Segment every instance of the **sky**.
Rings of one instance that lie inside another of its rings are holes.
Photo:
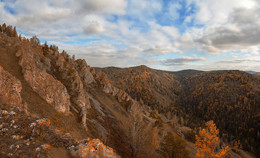
[[[40,39],[42,43],[54,44],[58,46],[60,51],[64,50],[78,58],[85,59],[90,66],[95,67],[105,67],[109,66],[124,67],[128,67],[142,65],[146,65],[152,68],[173,71],[187,69],[210,70],[231,70],[256,71],[260,72],[260,0],[0,0],[0,23],[4,23],[18,27],[17,31],[24,36],[29,37],[36,35]]]

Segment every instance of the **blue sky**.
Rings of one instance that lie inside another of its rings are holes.
[[[43,1],[37,0],[0,0],[0,23],[5,23],[17,26],[18,32],[25,36],[29,37],[36,35],[42,42],[46,42],[59,46],[60,50],[65,50],[70,54],[85,59],[90,66],[104,67],[109,66],[127,67],[141,65],[146,65],[153,68],[174,71],[185,69],[214,70],[225,69],[234,69],[260,71],[260,4],[259,0],[157,0],[62,0],[47,0]]]

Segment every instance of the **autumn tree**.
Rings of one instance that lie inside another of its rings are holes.
[[[207,126],[203,129],[201,129],[196,137],[196,141],[195,145],[197,150],[197,152],[196,156],[199,158],[224,158],[228,152],[229,151],[229,147],[228,146],[220,148],[220,140],[218,136],[219,132],[219,131],[213,121],[212,120],[207,122],[206,122],[205,126]]]
[[[148,152],[150,155],[150,157],[157,157],[157,149],[158,149],[160,144],[159,135],[159,131],[157,127],[153,127],[155,128],[151,128],[153,129],[148,131],[150,131],[148,134],[148,138],[150,137],[148,145]]]
[[[168,132],[164,137],[162,142],[160,144],[160,153],[161,153],[163,157],[168,158],[188,158],[189,156],[188,151],[186,149],[186,144],[184,140],[178,136],[177,135],[175,136],[171,133],[173,132]]]
[[[2,32],[5,32],[6,28],[6,24],[4,23],[2,26]]]
[[[130,146],[132,150],[132,157],[153,157],[153,158],[157,157],[157,155],[156,151],[160,144],[159,139],[158,131],[157,127],[153,128],[152,125],[148,124],[143,121],[143,117],[141,111],[142,110],[138,107],[136,106],[131,109],[131,120],[130,125],[128,130],[128,134]]]
[[[16,27],[14,27],[12,31],[12,37],[17,37],[18,35],[16,29]]]
[[[41,45],[40,44],[40,40],[36,37],[38,36],[33,36],[30,40],[31,43],[35,46]]]
[[[131,112],[131,124],[130,124],[128,136],[129,136],[130,146],[132,150],[132,157],[136,157],[137,153],[139,152],[143,145],[145,140],[144,141],[142,137],[144,136],[143,132],[144,133],[146,125],[145,124],[141,119],[141,117],[139,109],[136,108],[138,107],[134,107]]]

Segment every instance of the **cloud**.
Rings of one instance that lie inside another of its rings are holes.
[[[102,33],[104,30],[103,26],[96,22],[97,23],[94,22],[87,25],[87,26],[82,29],[84,29],[84,33],[87,34],[93,34]]]
[[[201,62],[206,61],[206,58],[200,57],[180,57],[176,58],[168,59],[162,61],[162,64],[168,66],[182,65],[186,65],[193,62]]]
[[[220,53],[224,52],[237,50],[243,52],[250,52],[258,55],[260,44],[260,4],[252,0],[245,1],[243,0],[237,2],[232,3],[232,5],[228,5],[218,1],[203,3],[199,3],[201,8],[199,10],[193,17],[197,22],[206,25],[202,28],[191,28],[183,35],[181,39],[184,48],[193,48],[210,53]],[[215,3],[220,3],[222,7]],[[224,1],[228,3],[231,1]],[[209,3],[213,6],[208,5]]]
[[[78,10],[77,10],[78,12],[86,14],[87,13],[95,13],[112,14],[125,14],[125,9],[127,5],[127,1],[123,0],[106,0],[108,1],[100,0],[77,0],[71,2],[75,2],[71,4],[76,4]]]
[[[205,25],[211,25],[222,24],[226,23],[229,19],[229,15],[232,13],[235,8],[240,8],[251,9],[258,5],[258,4],[257,0],[227,0],[229,1],[223,0],[217,0],[219,1],[211,0],[188,0],[187,2],[188,6],[193,5],[195,5],[195,7],[197,11],[192,15],[194,19],[195,23]]]
[[[35,35],[43,41],[48,41],[49,44],[56,44],[61,49],[65,49],[69,54],[74,54],[79,58],[85,58],[92,66],[131,66],[145,64],[152,66],[154,68],[158,67],[166,69],[173,65],[177,65],[181,68],[188,68],[202,62],[201,68],[205,69],[226,63],[227,68],[233,68],[232,64],[228,64],[230,57],[235,56],[239,59],[248,58],[259,55],[260,49],[260,3],[256,0],[187,0],[183,1],[179,0],[174,1],[154,0],[69,0],[62,1],[58,0],[22,0],[0,1],[0,23],[5,23],[17,26],[18,32],[29,37]],[[245,64],[250,68],[255,68],[258,62],[244,61],[233,61],[236,65]],[[177,53],[189,57],[183,57],[168,59],[162,61],[159,57]],[[229,52],[235,52],[233,55]]]
[[[246,48],[249,48],[253,46],[257,46],[260,45],[260,24],[259,20],[260,16],[260,8],[258,8],[253,10],[243,9],[236,9],[230,16],[231,20],[230,24],[219,27],[213,28],[207,32],[201,37],[199,38],[194,41],[198,43],[204,45],[207,50],[211,52],[219,51],[219,52],[223,51],[232,50],[242,50]]]
[[[251,62],[251,63],[254,62],[260,62],[260,60],[248,59],[239,59],[237,60],[224,60],[216,62],[217,63],[222,63],[233,64],[238,63]]]

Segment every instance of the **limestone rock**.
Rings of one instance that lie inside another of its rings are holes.
[[[87,87],[89,84],[94,83],[95,83],[95,80],[91,72],[90,73],[90,68],[87,64],[85,60],[84,60],[78,59],[80,60],[76,60],[77,66],[77,70],[79,74],[84,85],[85,86]]]
[[[36,65],[34,59],[34,53],[29,46],[24,45],[22,48],[22,46],[17,50],[16,54],[19,58],[19,64],[22,68],[22,71],[25,79],[36,93],[38,93],[40,97],[42,97],[48,103],[53,105],[57,111],[65,113],[69,113],[71,103],[70,102],[70,97],[64,85],[59,81],[53,78],[53,76],[44,71],[39,69]]]
[[[22,99],[20,93],[22,89],[22,87],[21,82],[12,75],[6,71],[0,66],[0,102],[1,104],[5,104],[11,106],[22,107]]]
[[[98,139],[94,139],[90,140],[89,138],[81,141],[80,141],[78,145],[70,147],[70,150],[73,157],[78,158],[120,158],[120,156],[116,154],[116,152],[111,148],[105,145]]]
[[[71,97],[71,101],[76,107],[74,108],[81,109],[86,106],[88,109],[90,106],[90,104],[89,97],[88,97],[83,85],[82,80],[79,74],[75,68],[75,64],[76,65],[73,60],[71,60],[67,61],[64,57],[66,55],[59,54],[56,63],[57,68],[58,66],[58,72],[64,85],[66,86]]]

